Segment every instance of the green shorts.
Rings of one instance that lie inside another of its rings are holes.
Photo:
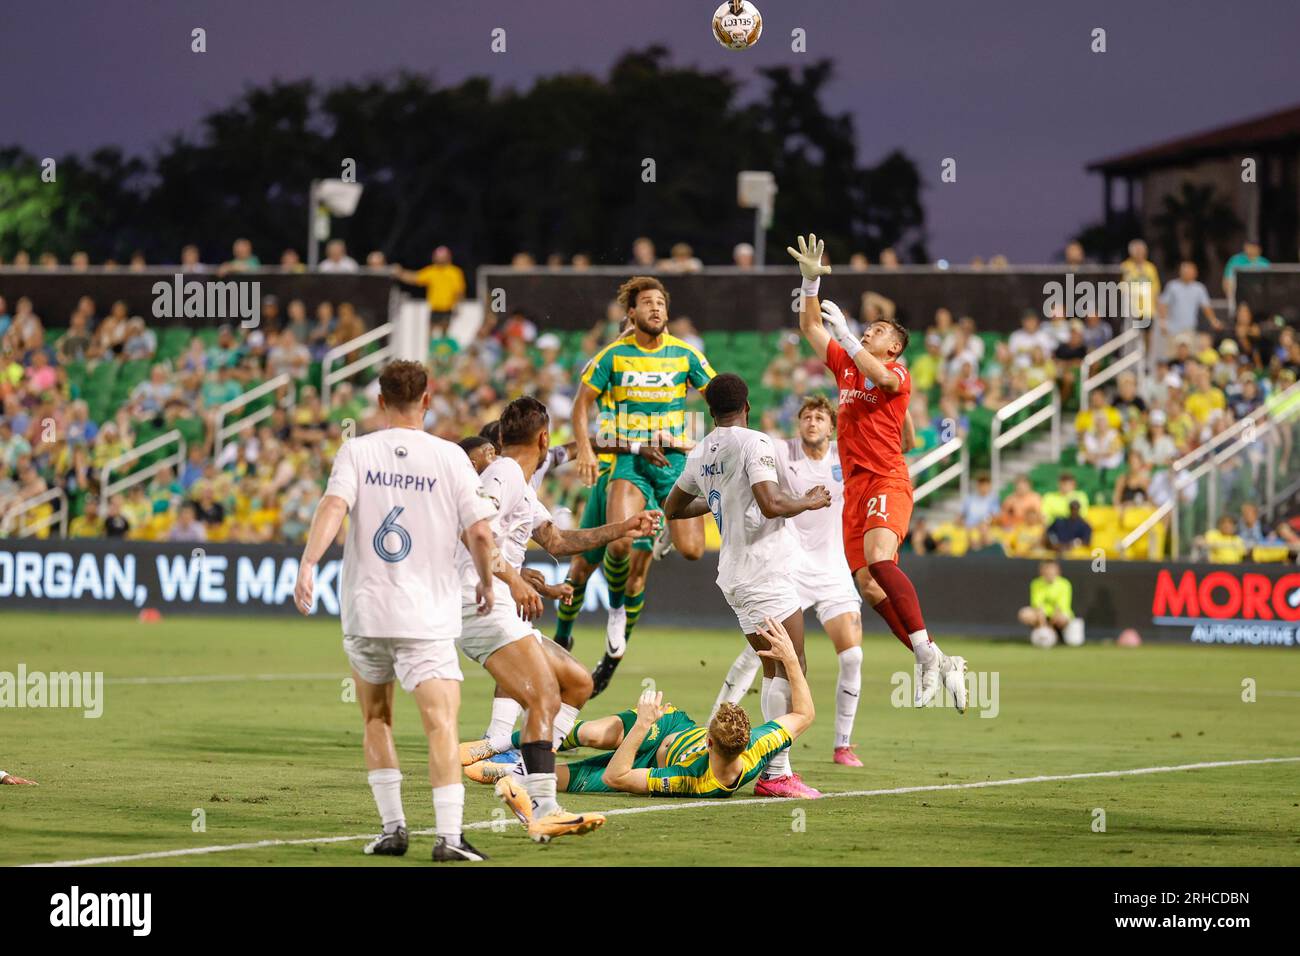
[[[657,721],[639,747],[632,766],[638,769],[649,769],[654,767],[655,756],[664,739],[670,735],[694,728],[696,724],[684,711],[670,709]],[[603,782],[603,774],[613,755],[612,751],[567,764],[569,775],[567,793],[608,793],[617,792]],[[636,720],[635,711],[628,710],[618,714],[623,724],[625,734],[630,731]]]
[[[683,470],[686,458],[684,452],[664,450],[668,462],[667,466],[655,466],[639,455],[619,455],[614,465],[611,480],[621,479],[628,480],[640,490],[645,499],[647,509],[661,508]]]
[[[606,469],[600,473],[596,482],[591,488],[585,503],[579,526],[582,530],[599,527],[606,523],[606,514],[608,485],[610,470]],[[583,552],[582,557],[593,568],[602,566],[605,550],[603,546]],[[648,551],[653,549],[654,539],[648,536],[634,540],[633,549]],[[659,510],[651,503],[647,506],[652,510]]]

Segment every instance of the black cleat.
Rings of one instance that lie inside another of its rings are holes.
[[[605,654],[592,673],[593,687],[592,697],[599,695],[607,688],[617,668],[621,658],[612,658]]]
[[[445,837],[438,836],[432,851],[432,861],[437,862],[476,862],[488,860],[487,855],[477,850],[467,841],[462,837],[459,844],[450,844]]]
[[[380,834],[377,838],[366,845],[362,851],[367,855],[379,855],[404,856],[408,848],[408,832],[405,826],[400,826],[393,831]]]

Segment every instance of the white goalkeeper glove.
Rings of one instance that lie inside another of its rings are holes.
[[[861,341],[850,332],[846,318],[838,306],[830,300],[821,300],[821,314],[824,325],[836,341],[843,347],[851,359],[863,348]]]
[[[797,237],[799,249],[787,246],[787,251],[798,263],[803,280],[801,286],[802,294],[812,296],[817,295],[821,276],[831,272],[831,267],[823,263],[824,242],[817,239],[816,234],[809,234],[806,239],[802,236]]]

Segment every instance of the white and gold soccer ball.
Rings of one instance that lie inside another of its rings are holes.
[[[725,0],[714,13],[712,24],[714,36],[721,45],[730,50],[745,50],[757,43],[762,32],[762,16],[750,0]]]

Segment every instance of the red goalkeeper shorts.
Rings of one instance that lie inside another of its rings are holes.
[[[913,508],[913,490],[910,478],[889,477],[867,473],[854,476],[845,486],[842,524],[845,554],[852,573],[867,565],[862,540],[866,532],[883,526],[895,533],[900,545],[907,533]]]

